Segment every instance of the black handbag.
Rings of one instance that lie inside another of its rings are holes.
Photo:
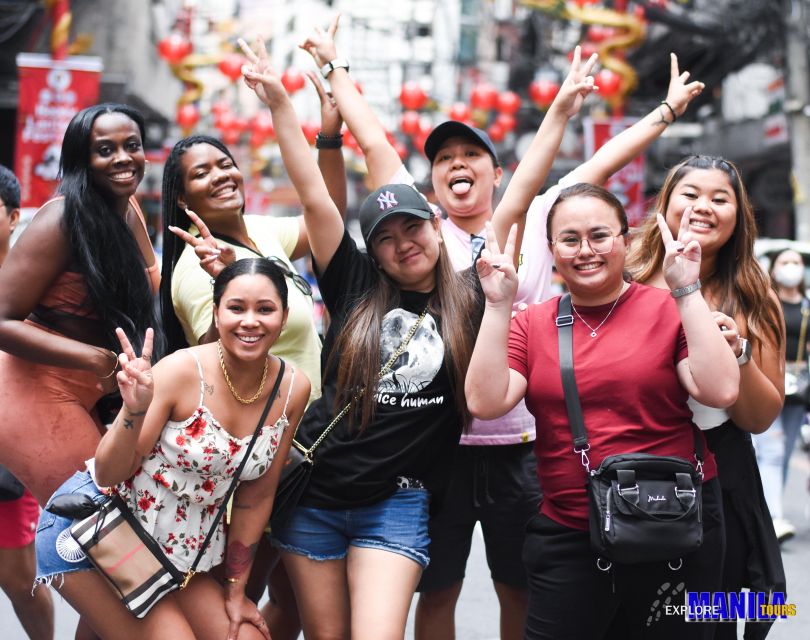
[[[281,359],[279,372],[253,435],[235,472],[204,541],[200,546],[191,568],[184,574],[178,570],[164,552],[161,546],[143,527],[140,521],[118,495],[111,495],[99,506],[87,495],[66,494],[55,497],[45,508],[56,515],[78,519],[70,528],[71,535],[95,567],[109,582],[126,608],[136,617],[142,618],[168,593],[185,587],[193,576],[217,528],[219,522],[235,489],[278,391],[284,374],[285,364]]]
[[[314,453],[329,433],[348,412],[354,400],[358,400],[363,394],[362,388],[355,397],[341,410],[309,448],[304,446],[294,439],[283,468],[274,500],[270,521],[271,532],[284,526],[305,493],[311,476],[314,464]],[[388,373],[396,360],[401,356],[429,310],[426,307],[404,338],[402,342],[381,369],[377,376],[381,377]]]
[[[573,366],[572,309],[570,294],[560,298],[557,319],[560,365],[565,401],[574,443],[574,449],[587,473],[586,487],[589,498],[589,523],[591,546],[598,555],[608,561],[624,564],[678,560],[698,549],[702,543],[703,536],[701,483],[702,477],[703,442],[694,426],[696,466],[683,458],[642,453],[628,453],[607,456],[596,470],[591,470],[587,454],[589,447]]]

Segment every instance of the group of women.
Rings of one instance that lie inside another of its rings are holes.
[[[163,176],[164,254],[160,274],[134,194],[144,172],[143,120],[127,106],[106,104],[84,110],[70,123],[64,139],[59,194],[39,211],[0,271],[0,458],[44,504],[52,494],[120,495],[181,570],[188,569],[265,404],[272,406],[237,490],[227,529],[221,524],[188,586],[163,598],[143,620],[130,615],[66,533],[72,521],[44,511],[37,532],[37,579],[55,586],[83,617],[77,637],[288,638],[384,638],[402,637],[413,592],[422,590],[416,625],[420,637],[453,637],[453,610],[463,577],[472,523],[482,520],[504,637],[712,637],[716,626],[650,614],[665,584],[684,582],[686,590],[779,589],[782,565],[767,553],[770,520],[754,475],[750,433],[765,430],[782,406],[783,324],[781,310],[753,256],[754,219],[736,168],[720,158],[690,157],[671,171],[644,232],[631,243],[622,205],[598,184],[653,141],[703,88],[673,63],[667,100],[539,199],[567,123],[593,89],[593,58],[582,62],[578,48],[567,78],[493,213],[492,198],[503,174],[494,146],[483,131],[453,123],[438,126],[425,145],[437,198],[448,219],[412,187],[412,179],[337,57],[334,21],[303,44],[329,77],[331,95],[317,83],[323,118],[318,163],[312,156],[286,92],[260,41],[245,50],[244,81],[271,111],[284,164],[301,201],[303,216],[287,219],[245,216],[243,176],[227,147],[207,135],[184,138],[171,151]],[[604,568],[588,544],[584,472],[572,451],[555,338],[556,299],[548,300],[552,260],[574,304],[574,360],[594,467],[606,456],[631,450],[693,458],[695,422],[714,453],[704,457],[704,544],[676,570],[663,563]],[[366,252],[358,250],[345,228],[345,181],[339,143],[343,119],[364,150],[374,190],[358,211]],[[297,442],[317,447],[311,481],[290,519],[264,535],[275,491],[297,425]],[[309,252],[331,320],[321,352],[312,317],[311,291],[290,261]],[[271,604],[261,614],[248,596],[260,591],[273,559],[255,550],[268,539],[284,562],[271,579]],[[95,407],[116,386],[124,405],[104,430]],[[153,312],[152,298],[160,290],[160,319]]]

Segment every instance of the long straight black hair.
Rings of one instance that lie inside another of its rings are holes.
[[[127,117],[137,125],[143,142],[144,136],[144,119],[138,111],[128,106],[114,103],[104,103],[81,110],[71,120],[64,135],[60,163],[60,182],[57,192],[64,197],[63,227],[71,250],[73,263],[70,268],[82,273],[93,311],[102,321],[104,346],[117,353],[121,348],[114,328],[121,327],[136,349],[140,350],[146,329],[152,326],[156,332],[156,350],[160,352],[159,326],[156,320],[150,283],[145,271],[146,265],[136,240],[123,217],[114,211],[111,195],[97,188],[93,182],[89,166],[91,150],[91,131],[96,120],[100,115],[118,113]]]
[[[160,289],[160,309],[169,353],[189,346],[181,325],[175,313],[171,294],[173,270],[185,247],[185,243],[168,229],[170,225],[187,231],[192,223],[184,211],[176,204],[179,197],[184,194],[183,178],[181,164],[182,157],[188,149],[199,144],[208,144],[223,152],[238,166],[230,150],[218,139],[205,135],[193,135],[182,139],[175,144],[166,161],[163,173],[162,199],[163,238],[162,277]]]

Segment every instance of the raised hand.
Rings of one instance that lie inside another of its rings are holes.
[[[326,30],[316,26],[311,34],[304,42],[299,45],[300,48],[311,54],[319,68],[338,57],[335,43],[335,36],[338,28],[340,17],[338,13],[332,20]]]
[[[476,269],[488,304],[498,305],[507,304],[511,307],[518,285],[518,279],[514,264],[514,259],[517,229],[516,223],[511,226],[503,252],[501,252],[492,223],[487,220],[485,246],[476,264]]]
[[[264,40],[259,36],[257,36],[253,50],[241,37],[237,42],[249,62],[242,69],[243,78],[246,85],[256,93],[257,97],[270,108],[280,98],[288,96],[279,75],[270,63]]]
[[[141,415],[147,411],[153,396],[153,380],[151,368],[151,361],[153,353],[154,334],[151,328],[147,329],[144,339],[141,357],[137,355],[122,328],[116,328],[116,334],[120,343],[122,351],[118,356],[120,371],[116,374],[116,378],[123,402],[130,415]]]
[[[578,113],[587,95],[599,89],[594,84],[594,79],[590,74],[598,59],[597,53],[592,54],[588,60],[583,63],[581,59],[581,49],[578,45],[574,51],[571,67],[554,101],[553,106],[562,111],[570,118]]]
[[[692,212],[692,207],[687,207],[682,214],[677,239],[673,238],[672,234],[662,214],[657,214],[657,220],[665,250],[665,254],[663,262],[663,275],[668,286],[672,290],[689,286],[698,280],[700,272],[701,256],[701,247],[697,240],[693,238],[689,228],[689,222]]]
[[[671,76],[668,90],[665,102],[674,109],[676,116],[681,116],[685,111],[690,101],[699,95],[705,87],[704,83],[697,81],[686,83],[691,74],[687,71],[680,73],[676,54],[670,53],[671,71]]]
[[[170,225],[169,230],[193,248],[199,260],[199,264],[212,278],[216,278],[225,267],[236,260],[235,250],[230,245],[219,243],[199,216],[192,211],[186,208],[185,212],[191,221],[200,231],[200,237],[193,236],[184,230]]]
[[[318,94],[321,106],[321,132],[327,136],[334,136],[340,133],[343,124],[343,120],[334,98],[331,93],[327,92],[323,86],[320,79],[316,73],[309,70],[306,74]]]

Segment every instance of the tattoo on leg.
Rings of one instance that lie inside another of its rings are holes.
[[[248,547],[237,540],[228,545],[226,555],[226,564],[225,573],[227,577],[232,578],[240,577],[246,570],[249,566],[255,553],[258,543],[256,543]]]

